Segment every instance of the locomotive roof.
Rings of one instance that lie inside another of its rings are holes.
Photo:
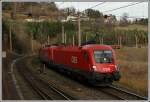
[[[90,45],[79,46],[81,47],[76,46],[72,46],[60,47],[58,48],[64,48],[65,51],[65,49],[68,50],[73,50],[86,49],[84,50],[88,49],[99,50],[112,50],[112,47],[107,45],[93,44],[88,44]]]
[[[81,47],[75,46],[50,46],[51,48],[55,48],[59,49],[68,50],[69,51],[70,49],[70,51],[74,50],[75,51],[79,51],[79,49],[88,50],[86,49],[100,50],[112,50],[112,47],[107,45],[93,44],[87,44],[89,45],[79,46]],[[48,48],[50,47],[46,47],[46,49]]]
[[[84,49],[95,49],[108,50],[112,50],[112,47],[107,45],[94,44],[88,44],[90,45],[85,45],[81,48]]]

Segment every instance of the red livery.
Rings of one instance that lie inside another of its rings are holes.
[[[79,46],[81,47],[73,46],[66,46],[60,45],[62,46],[58,46],[50,45],[52,46],[43,47],[40,51],[40,59],[45,63],[52,65],[58,66],[60,70],[62,69],[66,71],[70,72],[79,76],[88,80],[88,82],[101,83],[110,83],[114,80],[116,81],[120,79],[119,69],[116,63],[116,60],[114,51],[111,46],[95,44],[88,44],[90,45]]]

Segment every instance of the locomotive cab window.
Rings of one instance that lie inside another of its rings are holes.
[[[94,51],[94,58],[96,63],[111,63],[112,61],[112,51],[110,50],[98,50]]]

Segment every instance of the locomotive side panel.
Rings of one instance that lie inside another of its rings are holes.
[[[68,68],[72,68],[77,69],[83,71],[90,71],[91,67],[90,69],[90,61],[86,61],[86,59],[84,57],[84,53],[82,53],[82,51],[74,49],[72,50],[68,49],[70,50],[64,49],[56,49],[54,52],[54,62],[59,64],[67,66]]]

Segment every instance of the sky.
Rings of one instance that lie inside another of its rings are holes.
[[[99,11],[104,13],[102,14],[112,14],[117,16],[117,19],[121,19],[120,18],[124,13],[128,13],[128,16],[131,17],[144,18],[148,18],[148,2],[143,2],[135,5],[120,9],[108,12],[103,12],[105,11],[117,8],[123,6],[136,3],[138,2],[106,2],[102,4],[93,8],[94,9],[99,10]],[[60,8],[73,7],[78,10],[81,11],[82,11],[93,6],[98,4],[102,2],[63,2],[65,3],[61,2],[56,2],[57,7]],[[133,18],[129,18],[132,20],[133,20]]]

